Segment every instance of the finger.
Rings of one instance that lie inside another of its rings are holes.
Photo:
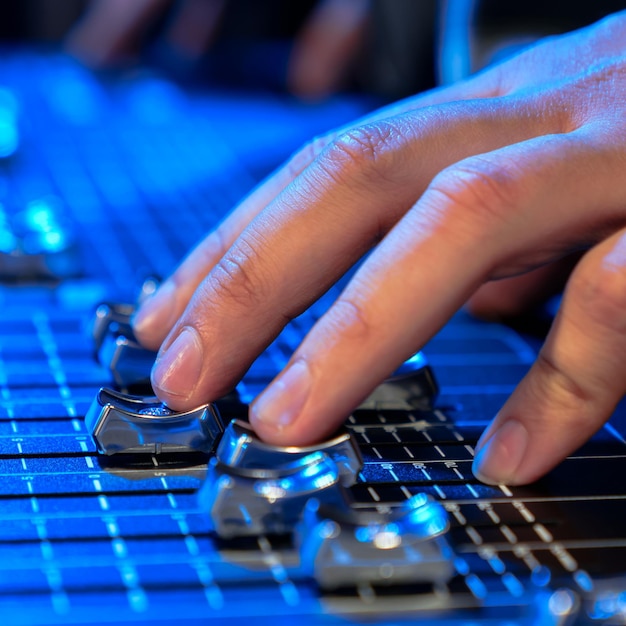
[[[589,234],[588,211],[612,216],[623,209],[626,192],[623,183],[615,189],[620,160],[609,167],[595,149],[566,135],[534,139],[456,164],[437,177],[417,205],[399,222],[367,260],[343,295],[309,334],[284,371],[254,403],[249,417],[262,438],[272,442],[293,445],[310,443],[333,431],[370,390],[430,337],[486,278],[518,272],[528,263],[527,269],[567,250]],[[557,179],[570,182],[568,187],[553,184]],[[569,222],[558,211],[564,206]]]
[[[295,154],[288,163],[271,176],[241,203],[216,231],[209,234],[185,260],[172,277],[165,282],[153,298],[147,301],[136,317],[134,330],[143,344],[153,349],[157,349],[187,305],[191,296],[202,280],[255,216],[267,207],[274,198],[317,158],[326,145],[341,133],[364,124],[376,122],[431,106],[467,99],[485,99],[501,95],[499,72],[486,72],[469,80],[402,100],[366,115],[362,120],[314,139]]]
[[[319,156],[325,147],[343,131],[337,130],[315,139],[295,154],[288,163],[271,176],[247,197],[224,221],[216,230],[212,232],[192,251],[175,272],[139,310],[134,321],[134,331],[142,344],[154,350],[158,349],[188,304],[191,297],[201,282],[254,218],[263,210]],[[496,88],[489,79],[482,79],[478,81],[469,81],[462,89],[458,84],[453,87],[435,91],[402,102],[373,113],[362,120],[362,124],[371,123],[418,110],[424,106],[431,106],[462,98],[486,98],[494,93]],[[444,120],[438,119],[437,129],[443,124]],[[521,125],[522,134],[527,126]],[[350,131],[348,126],[343,132]]]
[[[190,60],[197,60],[210,45],[217,33],[226,0],[185,0],[178,9],[177,14],[166,30],[165,38],[174,49],[181,55]]]
[[[432,178],[446,166],[473,153],[519,141],[544,129],[544,125],[557,124],[547,116],[519,115],[515,106],[498,106],[493,102],[480,101],[415,112],[399,119],[385,121],[353,130],[333,142],[242,234],[199,287],[186,310],[166,340],[152,376],[158,396],[174,408],[189,407],[202,399],[217,397],[235,383],[258,353],[274,338],[288,320],[300,313],[388,231],[422,193]],[[195,357],[181,362],[176,355],[182,344],[169,348],[184,328],[194,330],[193,337],[185,333],[184,344],[194,348]],[[429,213],[436,221],[439,209],[434,206]],[[219,358],[219,365],[210,363],[212,358]]]
[[[317,6],[296,39],[288,67],[287,86],[292,93],[304,99],[320,99],[337,90],[360,49],[365,33],[367,20],[369,13],[369,0],[322,0]]]
[[[171,0],[134,0],[130,3],[126,0],[95,0],[91,5],[85,16],[69,35],[66,44],[71,53],[92,67],[102,67],[120,61],[121,57],[128,55],[134,41],[148,30],[153,21]]]
[[[562,290],[572,270],[581,255],[575,254],[520,275],[485,283],[473,294],[465,306],[470,313],[482,319],[489,320],[503,320],[522,315],[545,302],[549,298]]]
[[[621,230],[587,253],[574,272],[566,290],[560,310],[537,361],[486,431],[479,442],[474,463],[474,474],[486,483],[523,484],[536,480],[586,441],[609,417],[626,390],[626,380],[623,369],[623,358],[626,348],[626,230]]]
[[[176,321],[180,317],[196,289],[209,272],[225,254],[238,237],[254,218],[292,182],[316,157],[331,139],[332,135],[316,138],[301,150],[283,167],[261,184],[213,231],[190,253],[177,269],[139,309],[133,321],[134,332],[142,344],[154,350],[158,349]]]

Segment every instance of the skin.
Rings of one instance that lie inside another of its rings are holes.
[[[298,347],[287,366],[251,406],[250,420],[260,437],[275,444],[310,444],[332,433],[356,405],[401,362],[418,349],[469,299],[474,309],[486,311],[504,295],[518,294],[512,305],[519,308],[568,264],[575,266],[567,284],[561,309],[537,361],[489,426],[477,446],[474,472],[484,482],[518,484],[536,480],[579,446],[606,421],[626,389],[622,367],[626,341],[626,120],[626,11],[575,33],[544,41],[519,56],[459,84],[405,100],[349,127],[315,140],[250,195],[189,256],[137,315],[134,328],[144,345],[161,350],[151,378],[157,395],[173,409],[187,409],[226,393],[289,320],[300,313],[364,253],[376,247],[339,298]]]

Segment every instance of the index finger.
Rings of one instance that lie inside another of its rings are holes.
[[[522,114],[510,103],[486,100],[452,104],[417,111],[354,129],[336,140],[262,212],[258,215],[206,277],[165,342],[152,375],[155,392],[172,408],[183,409],[220,396],[233,386],[254,359],[291,318],[299,314],[387,232],[418,199],[437,172],[464,157],[515,142],[559,126],[560,122],[547,116]],[[421,230],[428,232],[428,220],[438,214],[430,210]],[[391,362],[387,359],[375,369],[378,376]],[[441,267],[452,273],[454,265],[442,262]],[[440,259],[441,251],[426,263]],[[446,306],[439,297],[438,307]],[[456,294],[453,305],[460,303]]]

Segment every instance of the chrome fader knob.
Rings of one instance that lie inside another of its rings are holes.
[[[199,494],[200,507],[209,514],[211,529],[224,539],[246,536],[258,536],[272,534],[292,534],[307,502],[314,497],[336,507],[347,506],[346,493],[340,482],[337,465],[323,452],[315,452],[280,467],[272,469],[241,468],[223,463],[217,457],[210,460],[206,480]]]
[[[431,583],[446,582],[453,574],[453,554],[444,537],[449,527],[447,515],[443,507],[424,494],[418,494],[405,502],[402,506],[388,514],[352,509],[348,507],[333,507],[319,500],[312,500],[307,503],[296,536],[303,568],[322,588],[333,589],[337,587],[379,584]]]
[[[358,408],[363,409],[418,409],[427,410],[432,408],[438,395],[438,386],[431,368],[422,352],[417,352],[400,366],[371,393]]]
[[[206,481],[199,494],[201,508],[209,514],[213,530],[220,536],[227,539],[239,536],[292,533],[308,500],[315,498],[335,507],[342,508],[349,506],[349,495],[345,487],[354,483],[362,464],[361,456],[356,445],[347,432],[317,446],[297,447],[274,446],[261,441],[246,422],[233,419],[225,430],[215,454],[209,465]]]
[[[85,416],[85,423],[95,442],[99,452],[108,455],[119,453],[146,453],[153,454],[196,451],[211,452],[223,430],[221,419],[213,404],[206,404],[189,411],[176,412],[161,403],[155,396],[133,396],[102,388]]]
[[[232,420],[226,428],[217,450],[216,455],[222,463],[235,467],[261,469],[271,469],[283,466],[316,452],[323,452],[333,460],[337,466],[341,483],[345,486],[350,486],[355,483],[363,462],[358,446],[350,432],[343,430],[330,439],[314,445],[306,446],[280,446],[269,444],[258,438],[249,424],[240,420]]]

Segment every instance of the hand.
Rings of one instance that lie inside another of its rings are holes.
[[[296,37],[289,61],[286,81],[289,92],[306,99],[320,99],[337,90],[349,72],[364,40],[369,12],[369,0],[320,0]],[[86,14],[68,39],[68,49],[86,64],[98,68],[114,65],[136,54],[152,25],[173,4],[173,0],[93,0]],[[174,20],[166,27],[165,38],[171,47],[186,59],[194,60],[201,56],[217,36],[227,0],[180,0]]]
[[[345,130],[315,140],[251,194],[186,260],[137,315],[135,329],[142,342],[154,349],[163,343],[151,380],[159,397],[174,409],[186,409],[226,393],[289,320],[300,313],[366,252],[376,246],[337,301],[303,341],[284,370],[253,403],[249,418],[261,437],[276,444],[308,444],[331,433],[376,384],[431,337],[460,306],[486,282],[522,274],[587,249],[570,277],[561,308],[537,361],[480,439],[473,470],[485,482],[519,484],[537,479],[584,442],[608,418],[626,388],[622,359],[626,349],[626,102],[625,11],[581,31],[545,41],[517,57],[454,86],[402,101]],[[539,269],[538,278],[552,273]]]

